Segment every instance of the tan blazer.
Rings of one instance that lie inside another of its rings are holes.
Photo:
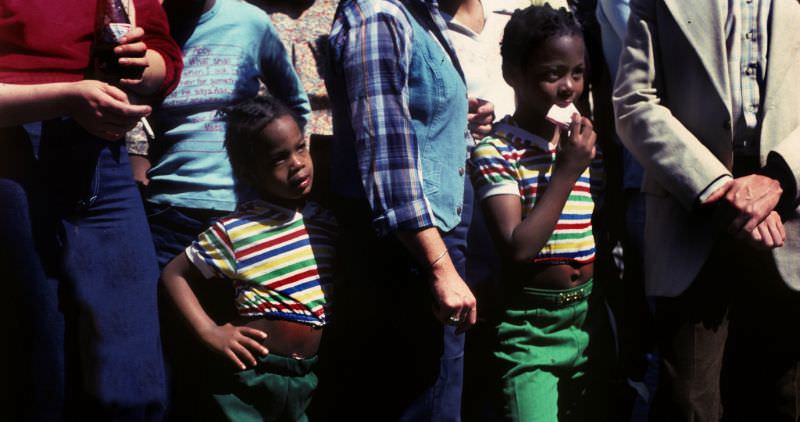
[[[732,148],[730,87],[725,45],[724,18],[716,0],[632,0],[628,30],[613,98],[619,136],[646,169],[643,190],[647,195],[645,235],[646,294],[658,296],[678,296],[691,284],[709,255],[716,235],[710,217],[695,212],[698,197],[716,178],[729,173],[732,165]],[[768,45],[766,89],[763,95],[763,121],[760,140],[760,155],[762,166],[769,151],[780,154],[792,170],[796,186],[800,187],[800,3],[796,0],[772,0]],[[784,247],[773,250],[773,255],[783,280],[793,289],[800,290],[800,206],[785,223],[788,238]]]

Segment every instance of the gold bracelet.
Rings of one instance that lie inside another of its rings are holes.
[[[440,260],[444,258],[444,256],[448,254],[448,250],[446,248],[442,253],[435,258],[428,266],[427,269],[429,270],[433,269],[433,268]]]

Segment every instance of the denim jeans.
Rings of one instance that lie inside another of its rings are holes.
[[[31,230],[34,234],[37,256],[27,253],[26,261],[32,271],[43,270],[46,281],[36,278],[22,292],[35,298],[35,308],[24,311],[30,315],[36,314],[31,334],[36,340],[33,346],[34,365],[43,365],[50,369],[33,372],[34,395],[48,395],[47,399],[34,404],[42,420],[93,418],[121,420],[159,420],[165,393],[156,297],[158,273],[155,256],[140,197],[133,181],[127,155],[122,144],[103,141],[88,134],[71,120],[45,121],[33,180],[26,190],[33,207]]]
[[[370,213],[365,202],[342,199],[334,208],[341,228],[338,252],[339,271],[335,282],[333,323],[327,332],[331,365],[320,373],[320,391],[315,400],[320,399],[329,410],[321,417],[332,420],[349,419],[417,421],[459,421],[461,408],[464,334],[456,335],[452,327],[444,327],[432,314],[433,299],[428,275],[395,236],[377,237],[371,223]],[[455,229],[442,235],[460,275],[464,275],[464,254],[471,207],[464,207],[462,223]]]
[[[206,210],[198,210],[175,207],[169,205],[146,203],[147,215],[159,265],[162,270],[173,258],[185,250],[199,235],[213,224],[216,220],[229,213],[220,211]]]
[[[214,407],[198,406],[198,400],[210,400],[209,386],[204,385],[208,375],[205,370],[198,372],[198,368],[208,368],[217,361],[206,349],[188,328],[183,318],[163,291],[160,291],[159,304],[167,375],[168,395],[165,419],[179,421],[200,419],[211,416],[208,412]],[[183,252],[198,236],[218,219],[228,213],[220,211],[181,208],[163,204],[157,204],[146,202],[147,214],[159,266],[162,270],[173,258]],[[193,284],[192,288],[202,304],[206,312],[213,316],[218,316],[228,311],[221,319],[229,320],[233,313],[233,296],[224,290],[231,285],[224,286],[219,280],[210,280]]]

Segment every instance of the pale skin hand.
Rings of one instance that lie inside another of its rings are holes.
[[[149,115],[152,110],[150,106],[130,104],[127,94],[118,88],[99,81],[88,80],[74,82],[74,94],[70,97],[72,106],[68,110],[68,115],[76,121],[90,133],[107,140],[118,140],[129,130],[134,127],[140,118]]]
[[[435,301],[433,311],[437,319],[444,324],[451,325],[449,319],[453,317],[459,319],[456,332],[460,333],[465,331],[477,322],[477,307],[476,300],[473,294],[456,270],[448,254],[446,254],[431,267],[431,286]],[[398,232],[397,236],[409,251],[413,253],[424,266],[430,266],[446,248],[437,228],[429,227],[416,232]]]
[[[473,97],[468,97],[468,127],[471,134],[474,139],[478,140],[482,139],[490,133],[495,116],[493,103]]]
[[[240,369],[246,369],[246,363],[252,366],[258,365],[253,353],[266,355],[270,352],[260,343],[267,338],[267,333],[253,328],[229,324],[217,325],[206,313],[190,286],[191,282],[201,279],[202,275],[189,261],[184,252],[172,260],[163,271],[162,278],[166,291],[197,336],[214,352],[225,357]]]
[[[754,230],[750,232],[747,238],[754,247],[761,249],[772,249],[782,247],[786,239],[786,233],[779,214],[773,210],[762,222],[758,224]]]
[[[703,203],[705,205],[717,202],[724,199],[738,214],[731,222],[728,227],[729,233],[744,236],[752,232],[777,206],[783,191],[778,181],[763,175],[754,174],[740,177],[726,183],[711,194]]]
[[[128,100],[128,96],[120,89],[99,81],[85,80],[76,82],[56,83],[29,85],[0,84],[0,119],[0,127],[12,126],[64,116],[72,117],[89,132],[99,137],[109,140],[117,140],[142,117],[151,113],[151,107],[146,105],[132,105]]]

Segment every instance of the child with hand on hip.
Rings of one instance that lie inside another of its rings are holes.
[[[328,291],[333,261],[335,224],[331,214],[306,199],[312,188],[314,171],[307,143],[296,119],[286,107],[273,97],[258,97],[226,109],[228,124],[226,146],[236,178],[252,187],[259,199],[242,203],[235,212],[221,219],[201,234],[186,250],[167,265],[162,276],[167,292],[196,335],[214,352],[234,364],[238,371],[230,374],[230,379],[212,386],[214,401],[229,420],[273,420],[277,419],[302,420],[317,382],[313,369],[323,327],[327,323]],[[208,314],[192,290],[191,284],[203,278],[222,278],[232,283],[236,293],[235,303],[240,317],[231,322],[218,325]]]

